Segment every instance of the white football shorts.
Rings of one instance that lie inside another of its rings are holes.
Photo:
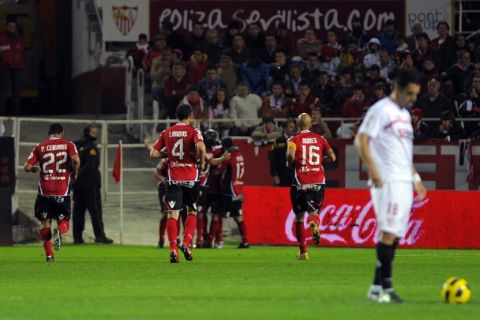
[[[386,232],[391,233],[400,238],[404,237],[407,230],[413,199],[413,186],[412,182],[404,181],[391,181],[383,184],[381,188],[370,187],[370,192],[377,221],[377,227],[380,232]]]

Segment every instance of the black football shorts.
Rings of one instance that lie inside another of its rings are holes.
[[[297,186],[291,186],[290,193],[291,201],[294,212],[296,215],[300,215],[306,212],[310,213],[319,210],[323,204],[325,191],[325,185],[315,185],[315,187],[307,190],[298,189]]]
[[[57,221],[63,219],[70,219],[71,213],[71,199],[70,195],[66,196],[43,196],[38,193],[35,203],[35,217],[40,221],[53,219]]]
[[[177,184],[168,184],[166,190],[165,199],[165,203],[166,211],[179,211],[186,207],[192,211],[197,211],[197,207],[196,204],[198,196],[198,191],[197,186],[188,186]]]

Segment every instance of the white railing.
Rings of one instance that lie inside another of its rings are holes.
[[[109,165],[109,150],[117,148],[119,142],[110,143],[109,134],[109,127],[113,125],[126,125],[124,126],[135,125],[139,126],[148,125],[157,126],[159,123],[168,127],[177,121],[171,119],[163,120],[148,120],[142,119],[128,120],[107,120],[73,119],[29,118],[1,117],[0,118],[5,122],[11,122],[6,135],[13,135],[15,138],[15,147],[16,153],[15,157],[16,169],[16,175],[18,178],[19,170],[23,170],[22,163],[24,159],[20,159],[20,147],[27,147],[32,148],[43,138],[36,136],[37,141],[23,141],[20,139],[22,132],[22,124],[31,123],[46,123],[59,122],[63,124],[94,124],[101,128],[101,134],[98,145],[102,156],[102,160],[100,166],[100,170],[102,174],[102,191],[105,198],[110,194],[118,194],[118,192],[111,191],[109,187],[110,175],[113,169]],[[123,172],[152,172],[153,168],[149,167],[124,167]],[[323,118],[327,122],[335,122],[341,125],[345,123],[350,123],[358,119],[348,118]],[[133,143],[123,143],[123,149],[145,149],[144,143],[138,141]],[[232,119],[215,119],[211,120],[205,120],[209,128],[218,123],[231,123]],[[36,186],[32,185],[27,188],[20,188],[18,182],[16,185],[16,192],[36,192]],[[464,118],[458,119],[461,123],[468,122],[476,122],[480,121],[479,119]],[[145,194],[145,191],[137,190],[135,191],[126,191],[125,194]],[[426,121],[433,121],[439,123],[438,119],[427,118]],[[279,121],[286,119],[276,119]],[[246,119],[250,121],[255,119]]]

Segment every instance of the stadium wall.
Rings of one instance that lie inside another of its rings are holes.
[[[430,191],[425,200],[414,202],[406,236],[401,240],[400,245],[406,248],[480,248],[480,220],[477,215],[480,211],[479,192],[445,191]],[[333,247],[373,247],[377,240],[376,223],[373,208],[368,190],[348,189],[327,189],[324,204],[320,212],[321,245]],[[252,244],[271,245],[296,245],[295,228],[295,217],[291,207],[288,188],[260,187],[246,187],[244,214],[249,233],[249,240]],[[306,218],[305,227],[307,234],[307,239],[311,239],[311,235]]]

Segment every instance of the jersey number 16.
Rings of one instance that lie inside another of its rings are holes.
[[[302,165],[307,165],[307,157],[308,159],[308,165],[312,165],[312,166],[316,165],[320,165],[321,160],[320,151],[320,147],[315,145],[302,145]]]

